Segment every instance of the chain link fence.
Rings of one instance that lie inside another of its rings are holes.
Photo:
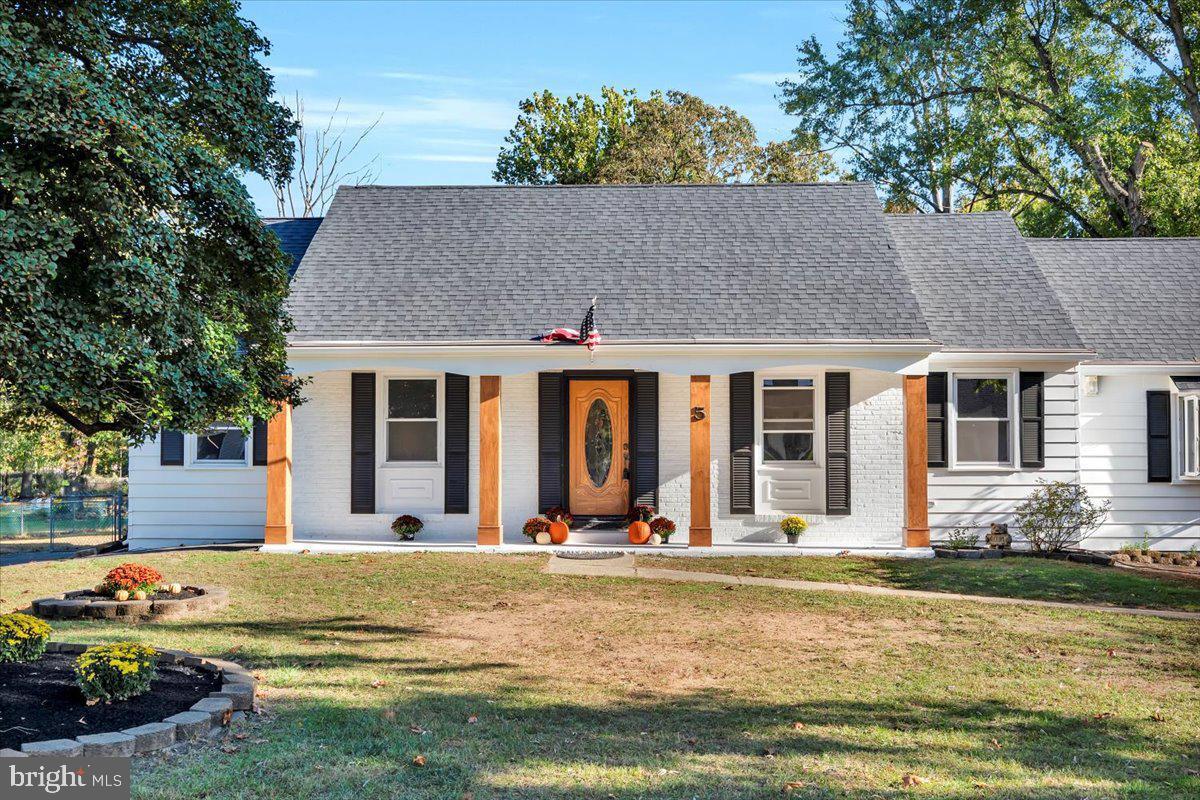
[[[122,493],[91,495],[74,495],[0,503],[0,554],[19,553],[50,550],[75,550],[94,547],[103,547],[124,542],[126,535],[126,498]]]

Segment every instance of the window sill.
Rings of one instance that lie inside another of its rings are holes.
[[[1009,465],[957,465],[946,468],[934,468],[954,473],[1014,473],[1023,471],[1021,467]]]
[[[211,462],[197,461],[185,465],[186,469],[209,470],[243,470],[251,468],[253,465],[248,462]]]
[[[792,469],[796,468],[819,469],[822,464],[812,461],[765,461],[761,463],[761,469],[768,470],[775,468],[781,468]]]

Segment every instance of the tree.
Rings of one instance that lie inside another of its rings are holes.
[[[297,124],[294,136],[294,168],[282,180],[273,186],[277,211],[280,216],[310,217],[323,215],[338,187],[344,184],[367,185],[376,182],[379,174],[379,154],[355,166],[351,166],[357,149],[382,120],[382,114],[362,130],[357,137],[349,139],[347,122],[336,128],[340,99],[324,125],[309,127],[302,98],[296,94],[292,111]]]
[[[548,91],[524,101],[516,124],[507,137],[492,177],[504,183],[546,184],[611,183],[697,183],[815,181],[834,172],[833,158],[817,149],[812,138],[797,137],[792,141],[759,145],[753,123],[729,107],[711,105],[692,95],[677,91],[657,92],[642,100],[631,90],[619,91],[606,87],[598,101],[582,93],[562,101]]]
[[[162,427],[198,431],[217,419],[268,417],[280,401],[300,402],[300,384],[280,377],[286,373],[285,335],[291,324],[284,308],[288,261],[273,234],[262,226],[239,176],[250,171],[273,181],[291,170],[290,138],[296,128],[286,108],[272,100],[272,79],[257,59],[269,45],[227,0],[166,3],[108,0],[75,3],[18,0],[0,5],[0,310],[0,401],[12,421],[50,413],[86,435],[109,431],[137,440]]]
[[[1200,232],[1200,193],[1196,191],[1198,142],[1185,112],[1188,68],[1155,72],[1147,69],[1156,39],[1148,36],[1141,53],[1111,25],[1098,20],[1100,0],[912,0],[852,0],[846,38],[832,59],[811,39],[799,48],[800,80],[784,85],[784,108],[800,117],[802,129],[815,131],[824,144],[849,150],[855,174],[882,182],[896,206],[940,212],[994,208],[1010,209],[1029,233],[1103,236]],[[1186,27],[1181,54],[1190,53],[1186,35],[1194,36],[1195,24]]]
[[[600,166],[621,143],[632,121],[633,91],[603,87],[599,101],[581,93],[562,100],[547,90],[521,101],[517,121],[505,139],[505,145],[498,157],[493,179],[505,184],[578,184],[595,183]]]

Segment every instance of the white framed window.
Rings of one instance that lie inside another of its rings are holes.
[[[762,411],[761,434],[762,458],[764,463],[815,463],[817,447],[816,416],[816,387],[814,378],[781,378],[767,377],[762,380]]]
[[[242,467],[250,465],[251,438],[240,426],[228,421],[223,421],[210,426],[203,434],[193,435],[189,434],[186,438],[187,462],[191,467]]]
[[[1183,479],[1200,480],[1200,394],[1186,394],[1179,397],[1180,417],[1180,474]]]
[[[950,374],[950,416],[949,435],[951,468],[1014,468],[1018,446],[1017,401],[1017,372],[959,372]]]
[[[435,377],[401,377],[387,379],[385,401],[386,405],[385,444],[386,461],[391,464],[427,464],[440,462],[440,381]]]

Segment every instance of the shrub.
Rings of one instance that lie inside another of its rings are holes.
[[[531,539],[535,539],[538,533],[545,532],[549,532],[550,524],[550,520],[543,517],[533,517],[526,521],[522,529],[523,534]]]
[[[663,542],[667,542],[670,536],[676,532],[676,524],[671,520],[665,517],[660,516],[653,519],[649,523],[652,534],[657,533]]]
[[[570,527],[574,525],[574,518],[566,508],[559,506],[548,508],[544,515],[547,519],[553,521],[557,518],[566,524]]]
[[[634,506],[627,518],[628,523],[640,521],[649,523],[654,517],[656,512],[652,506],[644,504],[639,504]]]
[[[946,544],[950,549],[967,549],[977,547],[980,538],[978,532],[970,528],[964,526],[955,528],[947,535]]]
[[[133,642],[120,642],[89,648],[76,659],[74,670],[77,684],[90,705],[100,701],[124,700],[145,693],[156,676],[157,652],[154,648]]]
[[[125,563],[108,572],[101,586],[101,593],[112,596],[120,589],[132,593],[141,590],[150,593],[156,591],[163,578],[162,574],[150,567],[134,563]]]
[[[1039,479],[1039,485],[1016,509],[1014,521],[1034,552],[1047,553],[1060,551],[1077,544],[1102,523],[1109,510],[1110,502],[1097,503],[1092,500],[1083,486],[1060,481],[1049,482]]]
[[[0,663],[9,662],[25,662],[37,660],[44,653],[52,631],[51,625],[30,615],[15,612],[0,616]]]
[[[409,540],[413,539],[418,532],[423,528],[423,522],[416,516],[405,514],[396,518],[391,525],[391,531],[402,539]]]
[[[803,534],[807,530],[808,524],[806,520],[799,516],[791,515],[784,518],[780,523],[780,529],[786,535],[793,535],[798,536]]]

